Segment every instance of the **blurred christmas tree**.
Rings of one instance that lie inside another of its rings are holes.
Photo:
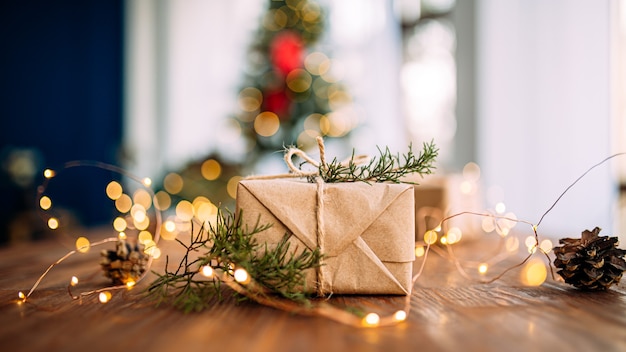
[[[175,192],[166,192],[178,199],[191,201],[200,197],[233,209],[236,182],[245,174],[258,171],[255,164],[264,156],[275,154],[280,158],[284,146],[295,145],[305,150],[317,145],[314,138],[321,136],[337,138],[345,136],[356,126],[356,118],[350,109],[352,98],[340,83],[333,69],[333,61],[325,54],[316,50],[324,31],[325,13],[318,3],[310,0],[268,0],[268,9],[262,18],[260,25],[249,51],[247,65],[238,99],[239,110],[231,118],[239,128],[248,152],[243,160],[236,162],[228,161],[217,153],[192,161],[182,170],[167,175],[172,180],[176,180]],[[213,171],[209,172],[209,163]]]
[[[315,137],[321,135],[333,137],[345,136],[356,124],[345,114],[338,113],[342,107],[351,103],[351,98],[333,74],[332,61],[324,53],[314,50],[320,39],[324,29],[324,11],[315,1],[295,0],[276,1],[270,0],[269,7],[248,56],[249,62],[245,84],[239,95],[239,105],[241,110],[237,117],[248,140],[253,159],[261,154],[281,150],[284,145],[297,145],[305,149],[315,144]]]

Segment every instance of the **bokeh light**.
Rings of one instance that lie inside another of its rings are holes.
[[[213,159],[209,159],[209,160],[204,161],[201,166],[201,173],[202,175],[205,179],[210,181],[215,180],[221,175],[221,170],[222,172],[221,166],[219,162]]]
[[[529,286],[538,286],[542,284],[546,280],[547,276],[547,270],[546,266],[542,261],[537,259],[533,259],[524,265],[521,271],[521,281],[524,285]]]
[[[119,198],[115,200],[115,206],[118,211],[123,214],[129,212],[132,206],[132,201],[130,197],[126,194],[122,194]]]
[[[39,202],[41,209],[46,210],[50,209],[51,205],[52,207],[52,202],[50,198],[46,196],[42,196]]]
[[[255,118],[254,123],[254,128],[257,134],[266,137],[272,136],[278,131],[280,126],[280,122],[278,116],[272,112],[266,111],[261,113]]]
[[[90,242],[86,237],[82,237],[82,236],[78,238],[77,239],[75,243],[76,249],[76,250],[81,253],[85,253],[89,251],[90,247]]]
[[[108,197],[112,200],[116,200],[122,195],[123,191],[121,184],[116,181],[111,181],[106,187],[105,191]]]
[[[177,194],[182,191],[184,184],[183,178],[178,174],[176,173],[170,173],[165,176],[163,183],[163,186],[166,191],[171,194]]]

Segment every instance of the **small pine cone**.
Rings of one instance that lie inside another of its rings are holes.
[[[148,256],[143,251],[144,245],[138,245],[132,246],[122,239],[118,239],[116,246],[116,250],[103,250],[101,253],[102,258],[100,264],[104,272],[105,276],[111,279],[114,285],[121,285],[130,282],[136,282],[139,278],[145,272],[148,260]]]
[[[587,230],[583,231],[580,239],[566,238],[560,239],[559,243],[563,246],[553,248],[556,258],[553,264],[560,269],[557,273],[569,284],[581,289],[590,290],[605,290],[614,284],[618,284],[626,267],[626,262],[623,258],[626,253],[626,250],[617,248],[618,242],[618,237],[598,236],[601,229],[597,227],[591,231]]]

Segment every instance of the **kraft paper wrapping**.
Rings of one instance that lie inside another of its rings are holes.
[[[373,183],[334,183],[321,185],[321,199],[323,203],[318,217],[318,184],[283,180],[244,180],[239,183],[237,193],[237,208],[241,213],[243,225],[254,226],[258,221],[262,224],[272,224],[271,228],[256,235],[258,242],[270,245],[281,240],[285,233],[291,233],[290,248],[295,251],[319,247],[324,256],[321,271],[311,270],[306,274],[306,286],[303,291],[325,294],[410,294],[415,243],[414,190],[412,185]],[[318,223],[322,224],[322,232],[318,231]]]

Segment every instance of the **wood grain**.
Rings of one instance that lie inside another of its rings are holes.
[[[135,289],[115,294],[108,304],[102,305],[93,297],[80,302],[70,300],[66,287],[70,276],[77,275],[82,279],[80,288],[85,290],[106,286],[107,282],[98,270],[98,250],[76,256],[52,270],[27,304],[17,304],[17,291],[27,291],[45,268],[69,250],[56,242],[48,241],[0,249],[0,346],[3,351],[329,351],[620,351],[626,351],[626,290],[623,283],[609,291],[592,293],[582,292],[551,280],[538,287],[525,287],[519,282],[516,270],[493,284],[480,284],[463,278],[449,262],[436,255],[430,256],[424,273],[414,289],[411,301],[412,310],[407,322],[393,327],[370,329],[348,327],[320,318],[297,316],[249,302],[237,304],[230,298],[200,313],[185,314],[169,307],[158,307],[141,296],[147,282],[142,282]],[[391,312],[402,307],[404,297],[388,296],[371,297],[343,296],[330,299],[335,304],[357,305],[374,311]],[[178,246],[172,243],[161,245],[165,253],[175,256]],[[153,269],[161,270],[162,260]]]

